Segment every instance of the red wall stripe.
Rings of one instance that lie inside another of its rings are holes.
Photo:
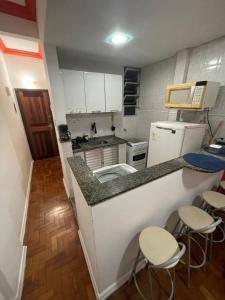
[[[36,0],[25,0],[25,6],[12,2],[5,0],[0,0],[0,12],[2,12],[11,15],[21,18],[23,18],[32,21],[36,21]]]
[[[7,48],[1,38],[0,39],[0,51],[3,53],[7,54],[23,56],[35,58],[41,59],[43,58],[40,46],[39,47],[39,51],[37,52],[28,51],[15,49],[11,48]]]

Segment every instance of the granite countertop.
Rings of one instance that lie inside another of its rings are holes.
[[[187,168],[192,169],[197,171],[210,173],[210,171],[203,169],[198,168],[191,165],[184,161],[182,157],[171,160],[130,174],[112,180],[104,183],[100,183],[93,173],[89,168],[81,157],[72,157],[68,158],[68,162],[75,177],[88,204],[88,205],[92,206],[102,202],[115,196],[133,189],[162,177],[179,170],[183,168]],[[200,153],[212,155],[204,151],[199,152]],[[214,155],[212,156],[218,157],[225,160],[225,158],[221,158],[220,156]]]
[[[110,136],[104,136],[93,138],[92,138],[87,142],[83,142],[79,144],[81,148],[77,149],[73,149],[73,153],[75,153],[82,152],[99,148],[107,147],[111,146],[116,145],[127,143],[127,141],[113,135],[108,135]]]
[[[58,139],[60,140],[59,141],[61,144],[66,143],[71,143],[71,139],[65,140]]]

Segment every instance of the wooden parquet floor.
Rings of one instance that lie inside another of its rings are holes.
[[[66,196],[62,180],[62,174],[59,157],[49,159],[35,162],[32,180],[31,193],[28,214],[27,224],[24,244],[28,246],[27,261],[22,299],[25,300],[45,300],[49,299],[60,300],[94,300],[95,296],[79,240],[77,231],[77,227],[72,209]],[[213,258],[209,263],[206,272],[199,270],[193,270],[192,275],[192,286],[188,290],[185,284],[186,276],[186,271],[183,265],[180,264],[177,268],[177,300],[225,300],[225,249],[220,245],[215,245]],[[107,299],[109,300],[141,300],[133,284],[130,285],[126,284]],[[144,270],[137,275],[145,291],[148,286],[146,279],[146,271]],[[165,293],[160,293],[157,285],[155,283],[155,300],[165,300],[169,296]],[[168,281],[165,273],[159,273],[160,281],[165,291],[169,289]]]
[[[73,212],[65,192],[62,180],[62,173],[59,157],[52,158],[40,161],[35,161],[32,179],[31,192],[24,244],[28,246],[27,255],[27,260],[22,300],[26,300],[41,299],[39,300],[54,299],[54,300],[85,299],[89,300],[96,299],[94,293],[79,240]]]

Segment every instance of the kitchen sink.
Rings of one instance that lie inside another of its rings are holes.
[[[103,145],[108,144],[108,141],[104,140],[92,140],[90,141],[92,144],[99,145]]]
[[[93,173],[100,182],[102,183],[121,177],[137,171],[137,170],[131,166],[124,163],[125,164],[118,164],[105,167],[93,171]]]

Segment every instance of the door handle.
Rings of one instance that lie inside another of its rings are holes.
[[[53,128],[51,122],[48,126],[48,127],[51,131]]]

